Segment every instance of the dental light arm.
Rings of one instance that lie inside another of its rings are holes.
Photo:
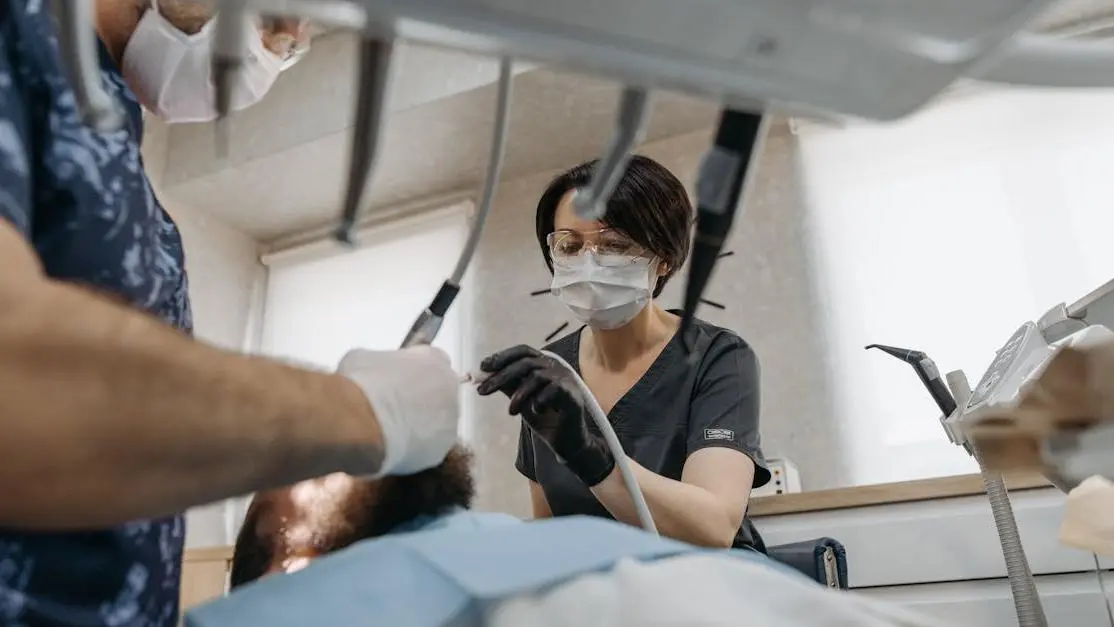
[[[224,0],[215,19],[215,37],[213,54],[211,62],[214,87],[215,107],[217,115],[216,123],[217,149],[221,157],[228,153],[228,139],[227,118],[232,108],[232,91],[236,76],[243,66],[247,45],[243,38],[244,32],[242,25],[246,14],[246,0]]]
[[[59,28],[58,42],[60,55],[67,70],[73,89],[77,109],[84,123],[98,132],[107,132],[122,128],[125,118],[122,108],[102,87],[96,32],[93,28],[92,0],[51,0],[51,8]]]
[[[589,186],[578,190],[573,199],[577,215],[585,220],[601,220],[606,213],[607,202],[625,173],[633,149],[641,142],[649,109],[649,95],[645,89],[628,87],[622,91],[617,113],[616,128],[608,149],[598,163]]]
[[[644,109],[645,91],[662,88],[709,97],[730,105],[781,106],[788,110],[843,115],[876,120],[896,120],[915,112],[961,78],[1037,86],[1070,87],[1114,87],[1114,45],[1105,42],[1065,41],[1052,36],[1023,33],[1022,29],[1057,0],[976,0],[949,3],[944,11],[924,11],[923,3],[820,0],[804,3],[745,0],[693,4],[638,0],[566,0],[558,4],[519,0],[501,0],[496,10],[491,3],[475,0],[215,0],[218,12],[252,11],[314,21],[325,26],[371,31],[373,23],[390,29],[391,36],[483,55],[517,57],[608,78],[639,88],[630,90],[626,99],[635,114]],[[91,126],[108,129],[124,120],[99,85],[94,33],[87,27],[91,0],[51,0],[59,19],[61,56],[73,79],[78,107]],[[214,51],[219,63],[231,66],[237,57],[230,33]],[[605,199],[606,177],[599,178],[580,206],[586,210]],[[621,131],[614,143],[635,143]]]
[[[1085,41],[1069,40],[1043,35],[1020,34],[1004,45],[996,63],[991,64],[975,77],[982,81],[1027,86],[1065,88],[1114,88],[1114,44],[1108,41]]]
[[[367,182],[371,178],[381,141],[381,131],[386,111],[393,47],[393,41],[384,37],[380,30],[369,26],[359,48],[358,78],[356,112],[351,147],[349,173],[340,225],[336,233],[337,239],[343,243],[352,244],[352,232],[358,217],[359,208]]]
[[[746,182],[756,168],[751,159],[759,154],[766,131],[766,120],[762,114],[726,109],[721,114],[713,145],[705,155],[699,171],[696,192],[698,205],[694,240],[689,262],[690,266],[685,291],[683,313],[678,333],[683,338],[691,325],[737,212],[742,205]],[[686,352],[692,348],[685,344]]]
[[[509,125],[513,63],[511,59],[503,58],[500,65],[499,89],[489,161],[481,203],[465,244],[451,275],[442,285],[429,307],[421,312],[403,341],[402,348],[432,343],[443,322],[449,308],[460,290],[460,284],[474,254],[493,205],[494,196],[505,156],[506,136]]]

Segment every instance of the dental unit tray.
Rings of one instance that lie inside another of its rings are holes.
[[[1114,48],[1103,44],[1019,33],[1054,0],[563,0],[554,3],[531,0],[248,0],[254,9],[307,16],[325,23],[365,30],[369,21],[389,26],[395,37],[492,56],[507,56],[611,78],[631,86],[668,89],[707,96],[737,109],[761,110],[771,103],[798,113],[831,113],[878,120],[894,120],[916,111],[961,77],[1016,84],[1071,86],[1114,86]]]

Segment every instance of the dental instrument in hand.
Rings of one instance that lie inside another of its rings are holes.
[[[246,13],[246,0],[224,0],[215,19],[215,31],[213,55],[211,60],[216,114],[215,129],[218,156],[225,157],[228,153],[228,135],[227,120],[232,108],[233,85],[238,72],[242,71],[247,44],[244,40],[244,31],[243,26]]]
[[[578,216],[587,220],[601,220],[607,212],[607,202],[625,173],[630,159],[631,151],[641,142],[649,109],[649,94],[644,88],[627,87],[622,92],[618,107],[615,131],[607,151],[598,162],[588,187],[577,189],[573,197],[573,204]]]
[[[594,423],[599,429],[619,471],[625,487],[631,499],[641,527],[648,532],[659,535],[642,491],[631,469],[624,451],[605,413],[586,384],[573,367],[559,355],[543,349],[540,353],[552,359],[568,370],[588,405],[587,409]],[[478,369],[476,371],[463,374],[460,379],[462,384],[472,384],[477,386],[491,376],[491,374]]]
[[[341,243],[351,244],[360,204],[368,181],[373,175],[382,138],[381,133],[386,112],[394,42],[379,29],[373,27],[369,18],[369,26],[360,45],[358,71],[357,99],[354,128],[352,134],[349,171],[341,222],[336,233],[336,237]]]
[[[753,161],[761,151],[768,121],[764,114],[725,109],[721,114],[712,148],[706,153],[700,166],[696,188],[697,206],[696,228],[685,291],[683,312],[678,332],[683,339],[695,318],[695,313],[731,228],[735,216],[742,204],[748,181],[757,169]],[[685,352],[692,353],[687,342],[682,342]]]
[[[76,107],[83,123],[99,132],[108,132],[122,128],[126,117],[121,107],[103,88],[98,60],[98,44],[91,7],[92,0],[52,0],[50,7],[59,27],[58,43],[60,56],[68,74],[73,89]]]
[[[466,241],[451,275],[441,286],[430,305],[421,312],[401,344],[403,348],[416,345],[432,343],[441,326],[449,308],[460,290],[460,284],[477,248],[485,225],[491,211],[504,159],[511,101],[511,89],[513,77],[513,61],[505,56],[500,63],[497,103],[488,165],[481,202]]]

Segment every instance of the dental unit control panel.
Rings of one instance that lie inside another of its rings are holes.
[[[1114,281],[1110,281],[1072,305],[1059,304],[1036,321],[1025,322],[997,352],[994,360],[980,379],[963,408],[941,419],[944,428],[952,442],[971,450],[964,426],[992,407],[1012,404],[1027,384],[1040,374],[1059,348],[1066,346],[1083,347],[1114,340]],[[1046,476],[1055,486],[1067,492],[1091,475],[1101,475],[1114,480],[1114,443],[1110,436],[1110,427],[1099,425],[1068,434],[1060,434],[1043,443],[1041,454]],[[1106,454],[1096,455],[1095,450],[1102,450]]]

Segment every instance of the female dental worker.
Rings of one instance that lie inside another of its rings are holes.
[[[694,212],[683,185],[667,168],[644,156],[635,156],[611,198],[603,223],[577,218],[571,200],[575,190],[589,183],[595,162],[579,165],[555,178],[541,196],[536,213],[536,233],[546,263],[553,275],[552,291],[586,326],[545,347],[575,367],[607,415],[626,453],[661,534],[705,546],[765,549],[761,539],[745,514],[750,491],[771,478],[760,449],[758,363],[750,346],[733,332],[698,320],[685,338],[678,337],[679,317],[653,301],[686,260]],[[638,518],[613,458],[588,413],[587,402],[564,365],[528,346],[515,346],[486,358],[479,368],[491,375],[477,387],[481,396],[501,391],[510,397],[509,413],[523,416],[516,468],[529,479],[534,516],[601,515],[637,525]],[[694,348],[695,365],[686,362],[682,341]]]
[[[0,624],[39,627],[174,627],[177,623],[186,508],[337,471],[358,475],[408,474],[439,464],[456,440],[458,383],[445,355],[430,348],[387,352],[351,351],[334,373],[315,372],[219,350],[191,339],[192,323],[182,238],[144,175],[140,154],[143,126],[140,104],[170,123],[213,118],[209,56],[213,34],[205,1],[97,0],[94,25],[100,38],[100,81],[127,115],[123,128],[102,133],[83,124],[59,52],[49,3],[38,0],[5,0],[0,6]],[[232,104],[241,109],[260,100],[290,57],[296,33],[245,22],[252,59],[238,76]]]

